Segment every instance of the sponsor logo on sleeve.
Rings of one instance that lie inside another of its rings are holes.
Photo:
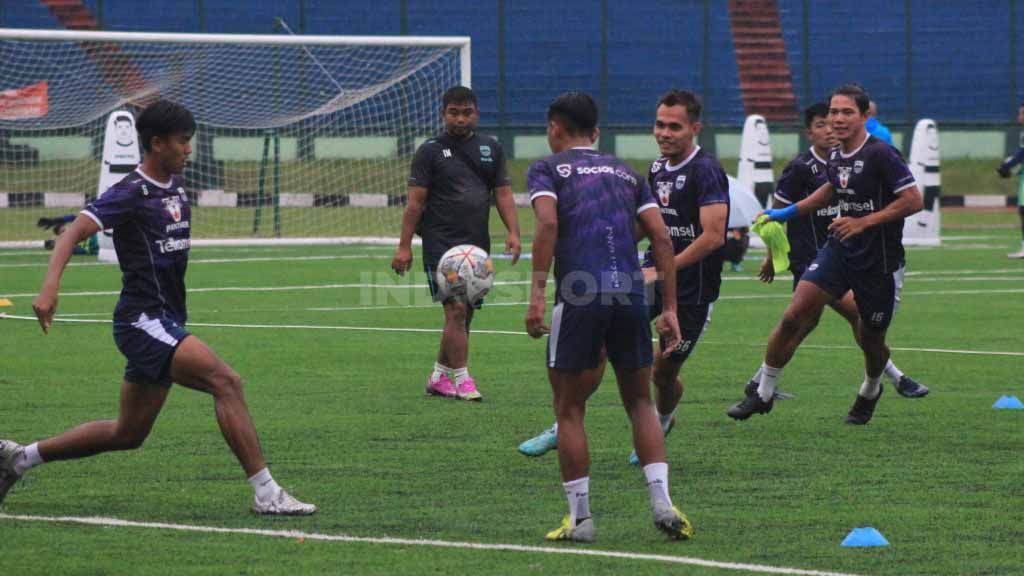
[[[568,178],[572,172],[572,168],[571,164],[560,164],[556,166],[556,170],[559,175],[564,178]]]

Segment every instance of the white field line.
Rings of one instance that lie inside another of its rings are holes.
[[[189,258],[189,264],[214,264],[287,261],[287,262],[300,261],[343,260],[353,260],[386,259],[390,260],[390,256],[365,254],[354,254],[350,255],[324,255],[314,256],[274,257],[215,258]],[[33,263],[0,264],[0,268],[44,268],[48,266],[48,262],[37,262]],[[71,261],[67,267],[112,267],[113,264],[101,262],[77,262]]]
[[[442,329],[428,328],[328,325],[277,324],[250,324],[189,322],[188,327],[234,328],[239,329],[308,330],[419,333],[439,334]],[[973,355],[998,356],[1024,357],[1024,352],[967,350],[955,349],[896,347],[889,347],[894,351]],[[474,329],[471,334],[527,336],[524,330],[500,330]],[[54,317],[54,321],[71,323],[110,324],[111,320]],[[802,348],[829,350],[857,349],[853,345],[801,345]],[[27,321],[37,321],[36,317],[0,313],[0,321],[5,319]],[[729,345],[736,346],[735,342],[728,342],[700,341],[710,345]],[[745,343],[749,347],[763,347],[763,343]]]
[[[759,573],[813,576],[855,576],[842,573],[754,564],[714,561],[692,557],[636,553],[571,547],[549,547],[424,539],[413,539],[382,537],[363,537],[340,534],[328,534],[295,530],[276,530],[249,528],[234,528],[153,522],[142,522],[100,517],[75,517],[71,516],[55,517],[0,514],[0,520],[70,524],[108,527],[154,529],[174,531],[238,535],[351,543],[360,543],[397,546],[415,546],[540,554],[583,556],[688,565]]]

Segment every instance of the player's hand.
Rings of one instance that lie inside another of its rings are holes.
[[[406,271],[410,270],[413,258],[411,248],[399,246],[391,263],[391,267],[398,275],[402,276]]]
[[[1012,175],[1010,169],[1003,165],[1001,165],[996,169],[996,173],[1002,178],[1008,178]]]
[[[662,349],[662,356],[667,359],[679,345],[682,339],[677,316],[673,311],[669,313],[662,313],[658,318],[656,325],[657,332],[664,338],[664,345]]]
[[[49,290],[44,288],[40,293],[33,301],[32,306],[33,310],[44,333],[47,333],[51,325],[57,308],[58,298],[56,291]]]
[[[839,240],[844,241],[860,234],[864,232],[867,227],[862,218],[840,217],[834,220],[828,227],[829,232]]]
[[[518,234],[511,233],[506,236],[505,251],[506,254],[511,254],[512,258],[512,265],[514,266],[519,260],[521,253],[521,242]]]
[[[770,251],[767,257],[766,257],[761,266],[758,277],[763,282],[769,284],[773,282],[775,275],[774,266]]]
[[[525,319],[526,330],[529,335],[536,339],[550,332],[549,327],[544,324],[545,304],[544,300],[533,300],[529,307]]]
[[[642,269],[644,284],[647,285],[655,283],[658,278],[658,274],[655,267],[644,267]]]

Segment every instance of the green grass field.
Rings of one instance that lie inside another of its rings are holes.
[[[470,367],[486,400],[475,405],[424,397],[423,383],[436,352],[441,312],[430,304],[421,273],[399,281],[388,269],[392,249],[382,247],[194,248],[188,274],[190,328],[245,377],[248,403],[276,479],[321,510],[310,518],[266,519],[248,513],[251,491],[219,433],[209,397],[177,387],[143,450],[39,467],[11,492],[1,512],[22,517],[104,517],[139,522],[403,540],[344,542],[251,534],[186,532],[165,527],[118,527],[0,517],[3,574],[461,574],[753,574],[757,571],[677,564],[658,559],[561,555],[534,549],[442,548],[405,540],[538,546],[566,512],[555,454],[527,460],[515,446],[552,422],[542,343],[522,334],[526,294],[527,263],[499,262],[498,287],[474,323]],[[1000,395],[1024,395],[1020,318],[1024,317],[1024,263],[1005,258],[1020,240],[1018,230],[978,227],[947,234],[942,248],[909,249],[907,287],[889,338],[898,366],[933,389],[925,399],[901,399],[890,386],[869,426],[852,428],[841,423],[862,378],[862,359],[844,322],[829,312],[784,373],[780,386],[797,397],[777,404],[773,413],[736,424],[724,415],[760,362],[765,339],[787,303],[789,281],[764,286],[752,278],[758,262],[747,260],[744,273],[727,273],[712,325],[684,370],[687,392],[668,446],[673,497],[697,527],[690,542],[668,542],[651,527],[643,473],[625,463],[630,450],[628,424],[610,377],[592,399],[587,418],[592,458],[591,489],[598,544],[553,548],[667,556],[854,574],[907,575],[1020,574],[1024,563],[1024,465],[1021,458],[1024,411],[991,409]],[[123,361],[111,339],[108,319],[121,284],[118,270],[77,256],[65,276],[59,313],[65,318],[45,337],[34,321],[0,319],[0,436],[26,442],[56,433],[84,420],[115,417]],[[8,315],[31,315],[30,302],[44,275],[47,252],[0,250],[0,296],[13,300]],[[892,542],[887,548],[849,549],[838,545],[852,527],[875,526]]]

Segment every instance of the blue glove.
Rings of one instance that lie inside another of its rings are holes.
[[[798,214],[798,209],[795,203],[784,208],[778,209],[768,209],[763,213],[768,216],[772,221],[781,222],[785,222],[797,216]]]

